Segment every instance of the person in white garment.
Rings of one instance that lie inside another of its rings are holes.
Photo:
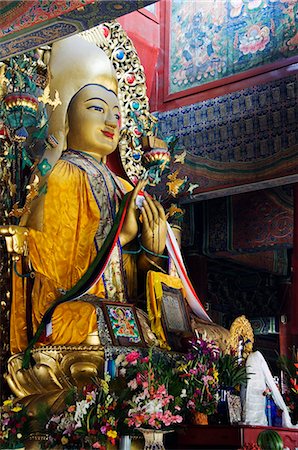
[[[248,379],[245,399],[244,414],[244,420],[247,425],[254,425],[267,426],[268,424],[265,411],[266,405],[266,398],[263,394],[267,387],[271,390],[273,399],[275,403],[282,411],[282,426],[290,428],[295,427],[292,423],[287,407],[270,371],[270,370],[263,356],[259,351],[254,351],[248,357],[246,363],[246,367],[248,375]]]

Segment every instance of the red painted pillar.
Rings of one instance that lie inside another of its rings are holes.
[[[298,182],[294,186],[294,215],[293,238],[293,243],[292,266],[293,270],[292,283],[292,290],[290,310],[289,325],[289,329],[291,336],[291,345],[298,347]]]

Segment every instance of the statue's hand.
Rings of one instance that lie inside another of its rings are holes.
[[[138,225],[139,211],[136,205],[136,198],[140,191],[144,188],[147,183],[147,180],[140,180],[137,184],[133,191],[128,207],[122,229],[119,236],[122,247],[124,246],[136,238],[138,231]]]
[[[8,225],[6,226],[0,226],[0,235],[4,236],[6,241],[7,250],[12,256],[14,260],[18,260],[21,255],[27,256],[28,252],[27,242],[28,232],[28,228],[14,225]]]
[[[165,212],[162,206],[158,201],[153,199],[146,193],[145,194],[146,199],[143,204],[142,210],[143,226],[142,225],[141,239],[142,245],[147,249],[157,255],[163,254],[165,248],[167,231],[166,220]]]

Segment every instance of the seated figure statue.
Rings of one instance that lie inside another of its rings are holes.
[[[8,247],[15,248],[14,240],[28,247],[27,266],[33,269],[34,281],[19,276],[25,267],[24,261],[18,261],[13,278],[13,296],[10,319],[11,325],[11,354],[24,352],[29,342],[64,346],[99,343],[96,298],[102,298],[120,302],[132,302],[136,297],[137,279],[142,278],[144,273],[162,263],[161,257],[166,245],[166,237],[171,231],[167,223],[164,210],[160,203],[146,194],[141,210],[136,205],[137,196],[146,186],[146,180],[140,180],[135,187],[125,180],[118,177],[108,168],[107,159],[116,149],[119,141],[120,115],[117,75],[110,60],[100,48],[78,36],[74,36],[53,44],[49,66],[50,99],[56,97],[58,92],[60,101],[49,114],[49,134],[47,148],[36,168],[35,173],[40,180],[38,197],[34,199],[29,214],[21,218],[20,226],[2,228],[1,233],[6,236]],[[205,320],[210,320],[195,293],[181,262],[178,272],[186,286],[187,299],[194,312]],[[181,259],[178,248],[170,251],[168,243],[169,256]],[[138,253],[134,251],[138,247],[137,238],[141,243],[142,252]],[[167,239],[173,245],[174,237]],[[47,325],[46,329],[42,329],[41,325]],[[35,334],[35,341],[30,340]]]
[[[134,300],[138,269],[145,272],[150,265],[143,252],[138,255],[125,254],[125,250],[137,237],[139,232],[143,248],[149,249],[151,260],[156,260],[164,252],[166,236],[166,221],[164,211],[160,203],[146,195],[141,212],[136,207],[136,196],[147,184],[143,179],[134,188],[126,181],[116,176],[106,165],[107,157],[116,150],[119,138],[120,116],[117,75],[110,61],[103,50],[77,36],[54,43],[49,67],[51,95],[58,90],[61,102],[49,117],[49,140],[53,147],[46,151],[37,167],[39,171],[38,175],[43,185],[39,197],[34,200],[29,217],[23,217],[20,224],[27,235],[29,260],[35,275],[31,296],[33,334],[37,330],[45,313],[55,300],[71,289],[82,278],[105,242],[116,219],[122,198],[127,192],[132,191],[126,206],[126,213],[121,227],[116,230],[109,256],[103,255],[102,263],[105,267],[97,282],[88,291],[89,295],[121,302]],[[59,304],[52,313],[50,331],[44,343],[59,345],[77,345],[88,341],[88,337],[98,330],[94,304],[78,300]],[[11,317],[11,352],[15,353],[23,351],[27,346],[27,324],[24,280],[14,275],[14,287]],[[142,214],[142,224],[139,218]]]
[[[146,180],[140,180],[135,187],[112,172],[106,164],[109,156],[116,151],[119,139],[120,115],[117,75],[109,59],[101,49],[76,35],[53,44],[49,66],[50,99],[59,94],[60,104],[49,113],[49,133],[47,149],[34,170],[39,179],[39,196],[33,200],[30,213],[22,217],[19,226],[0,227],[0,233],[6,237],[7,247],[11,253],[24,253],[24,257],[17,260],[13,276],[13,294],[10,319],[10,348],[13,355],[9,362],[7,380],[17,397],[35,397],[36,392],[51,397],[51,406],[60,396],[59,390],[70,387],[65,375],[84,385],[86,378],[98,375],[98,366],[103,367],[104,352],[99,333],[98,309],[99,299],[132,303],[136,297],[137,282],[149,271],[162,264],[162,256],[167,245],[169,257],[175,262],[177,273],[185,289],[186,299],[196,316],[192,315],[193,328],[206,327],[211,321],[200,302],[189,280],[175,239],[167,223],[164,210],[160,203],[145,193],[145,200],[140,210],[136,204],[137,195],[146,187]],[[30,341],[43,347],[32,351],[36,364],[29,368],[24,363],[23,352],[27,349]],[[147,337],[155,338],[144,321],[142,326],[147,326]],[[23,275],[31,269],[34,279]],[[87,346],[96,348],[91,357]],[[197,316],[204,320],[199,324]],[[44,330],[40,325],[48,325]],[[77,355],[79,345],[81,354]]]

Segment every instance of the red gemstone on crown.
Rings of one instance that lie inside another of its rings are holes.
[[[133,74],[129,74],[126,76],[126,80],[128,84],[133,84],[135,80],[135,76]]]
[[[102,31],[105,38],[107,38],[109,35],[110,31],[108,27],[104,26],[102,26]]]

